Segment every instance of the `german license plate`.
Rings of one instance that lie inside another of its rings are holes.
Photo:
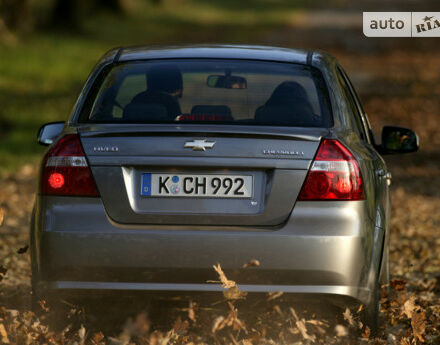
[[[251,198],[253,194],[253,177],[250,175],[209,175],[187,174],[169,174],[143,173],[141,183],[141,196],[147,196],[170,197],[198,197],[221,198]]]

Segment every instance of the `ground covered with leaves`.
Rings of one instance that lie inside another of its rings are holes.
[[[3,173],[0,182],[0,342],[15,344],[180,344],[351,344],[440,344],[440,238],[438,234],[440,223],[440,69],[440,58],[403,50],[373,55],[357,55],[335,50],[334,54],[338,56],[358,87],[373,126],[376,130],[388,123],[414,128],[420,134],[421,148],[420,153],[386,158],[390,170],[393,174],[390,258],[392,284],[381,289],[381,306],[380,333],[374,338],[367,327],[360,322],[361,308],[334,310],[331,315],[318,315],[284,299],[281,294],[274,294],[255,300],[240,293],[235,282],[229,281],[219,265],[214,267],[226,291],[215,301],[206,302],[194,297],[188,299],[143,305],[136,297],[117,302],[113,300],[97,301],[100,307],[90,310],[71,304],[57,310],[43,303],[38,317],[30,311],[30,263],[28,247],[28,229],[36,182],[36,166],[26,165],[15,173]],[[259,262],[249,262],[249,266],[256,266]]]

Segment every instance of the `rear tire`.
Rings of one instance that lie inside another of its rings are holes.
[[[31,285],[31,309],[36,315],[40,315],[46,312],[45,308],[48,308],[50,312],[56,312],[60,310],[61,303],[59,296],[55,293],[50,293],[45,289],[40,286],[39,281],[40,283],[39,275],[34,267],[32,268]]]
[[[372,301],[367,306],[365,312],[365,318],[364,316],[365,325],[369,327],[372,336],[376,336],[378,334],[379,328],[379,303],[380,287],[378,282],[377,282],[374,289]]]
[[[385,246],[383,255],[381,268],[380,277],[379,281],[381,285],[384,285],[389,284],[390,277],[389,258],[389,247]]]
[[[35,265],[35,261],[33,253],[34,252],[31,248],[31,304],[31,310],[37,315],[41,314],[42,309],[40,304],[41,296],[39,295],[38,286],[39,280],[37,271]]]
[[[45,293],[38,287],[38,283],[39,281],[37,277],[37,275],[33,270],[31,280],[31,310],[37,315],[41,315],[44,311],[41,302],[42,304],[44,300],[48,305],[49,303],[48,298],[46,293]]]

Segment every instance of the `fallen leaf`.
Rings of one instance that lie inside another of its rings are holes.
[[[319,320],[307,320],[306,323],[312,324],[317,326],[321,326],[324,325],[324,322],[323,322]]]
[[[361,335],[361,337],[365,339],[369,339],[370,338],[370,334],[371,332],[369,327],[367,326],[366,326],[364,331]]]
[[[196,320],[195,316],[195,312],[194,308],[196,304],[194,302],[190,301],[189,304],[188,313],[188,317],[191,321],[195,322]]]
[[[104,336],[102,332],[97,332],[99,333],[95,333],[92,337],[92,341],[97,344],[97,343],[101,342],[104,338]]]
[[[29,247],[29,245],[25,245],[24,247],[18,249],[17,252],[18,254],[22,254],[26,253]]]
[[[186,320],[182,321],[181,317],[179,316],[174,323],[172,328],[176,334],[181,335],[183,335],[187,333],[189,327],[189,323],[188,320]]]
[[[247,330],[245,325],[243,321],[238,318],[238,311],[231,302],[227,302],[230,309],[230,311],[228,315],[224,321],[226,325],[231,326],[235,330],[243,330],[247,335]]]
[[[256,267],[260,266],[260,262],[258,260],[254,259],[252,260],[251,260],[243,265],[242,268],[255,267]]]
[[[410,339],[409,338],[405,338],[405,337],[400,340],[400,345],[411,345]]]
[[[149,318],[148,313],[144,312],[141,312],[136,315],[135,321],[133,325],[132,333],[133,333],[139,336],[144,336],[149,332],[151,325],[150,319]]]
[[[8,335],[6,331],[5,327],[3,323],[0,323],[0,334],[2,338],[2,340],[1,338],[2,343],[9,344],[9,340]]]
[[[0,226],[3,224],[5,212],[3,208],[0,208]]]
[[[216,271],[219,276],[220,282],[222,283],[222,287],[228,289],[236,286],[236,284],[234,281],[230,280],[228,280],[222,269],[220,264],[218,262],[217,265],[213,265],[214,270]]]
[[[348,334],[347,328],[342,325],[339,324],[335,326],[335,332],[338,337],[340,337],[347,336]]]
[[[162,345],[167,345],[170,341],[175,335],[175,333],[173,329],[171,329],[171,330],[167,332],[165,336],[161,339],[159,344]]]
[[[224,322],[225,318],[223,316],[219,316],[215,319],[214,320],[211,329],[211,331],[213,334],[220,330],[224,327]]]
[[[301,333],[300,332],[298,328],[297,327],[291,328],[293,327],[289,327],[288,330],[291,334],[297,335]]]
[[[353,318],[353,317],[349,308],[346,308],[343,314],[344,320],[348,321],[348,322],[350,326],[354,326],[355,324]]]
[[[235,338],[232,333],[228,332],[228,335],[234,345],[239,345],[239,344]]]
[[[410,319],[411,319],[414,312],[417,306],[416,306],[415,302],[416,298],[415,296],[411,296],[404,304],[402,310],[402,314],[404,314]]]
[[[6,311],[8,315],[9,316],[13,318],[17,318],[19,315],[19,311],[15,309],[7,309]]]
[[[294,317],[295,321],[298,321],[299,319],[295,311],[291,306],[289,309],[289,310],[293,317]]]
[[[85,343],[85,339],[86,331],[84,326],[82,324],[80,328],[78,331],[79,341],[80,341],[79,344],[82,345]]]
[[[284,294],[282,291],[278,291],[274,292],[270,292],[266,295],[268,295],[267,301],[270,301],[276,299],[280,297]]]
[[[284,315],[279,305],[274,305],[273,309],[276,313],[282,317]]]
[[[245,298],[247,296],[247,292],[242,291],[241,292],[237,286],[234,286],[222,292],[226,300],[236,300]]]
[[[296,326],[300,332],[302,336],[305,340],[311,340],[313,343],[316,339],[316,337],[317,336],[308,334],[304,318],[300,320],[296,321]]]
[[[38,302],[40,306],[43,311],[48,312],[50,311],[50,309],[47,305],[47,302],[45,300],[41,300]]]
[[[307,320],[306,323],[308,324],[312,324],[317,331],[322,335],[326,334],[326,330],[321,326],[329,327],[323,322],[319,320]]]
[[[426,325],[425,318],[425,312],[420,310],[420,311],[413,313],[411,321],[411,324],[414,336],[416,338],[421,342],[425,342],[424,336],[425,334],[425,329]]]
[[[407,282],[408,281],[399,279],[395,279],[390,281],[390,286],[396,291],[400,291],[404,290],[407,283]]]

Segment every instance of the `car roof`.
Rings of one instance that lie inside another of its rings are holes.
[[[241,59],[286,62],[306,64],[310,61],[313,51],[309,51],[297,49],[293,49],[269,46],[247,45],[190,45],[186,46],[163,46],[159,47],[143,46],[119,48],[116,52],[114,59],[115,62],[121,62],[137,60],[162,59],[197,58]]]

